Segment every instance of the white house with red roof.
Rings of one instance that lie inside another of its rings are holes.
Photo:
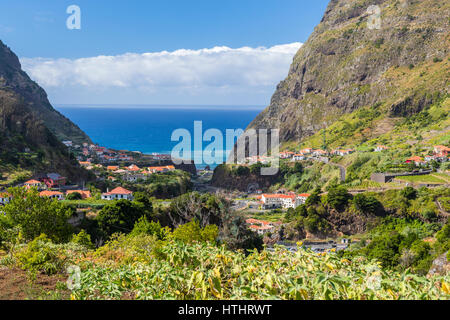
[[[263,235],[271,231],[275,228],[272,222],[264,221],[253,219],[247,219],[246,222],[249,226],[249,229],[254,232],[258,233],[259,235]]]
[[[306,199],[311,195],[307,194],[302,194],[298,195],[294,193],[287,194],[264,194],[261,196],[262,206],[265,210],[269,209],[282,208],[286,209],[291,208],[296,208],[301,205],[305,203]]]
[[[40,197],[46,197],[52,199],[63,200],[64,198],[64,194],[60,192],[54,191],[49,191],[48,190],[40,192]]]
[[[295,153],[290,151],[286,151],[284,152],[280,152],[279,155],[280,159],[289,159],[293,157]]]
[[[24,185],[27,189],[34,188],[32,187],[38,188],[38,189],[43,187],[44,185],[40,181],[33,179],[31,180],[29,180],[24,183]]]
[[[123,199],[132,201],[133,199],[133,192],[122,187],[118,187],[109,192],[103,193],[101,197],[104,200],[121,200]]]

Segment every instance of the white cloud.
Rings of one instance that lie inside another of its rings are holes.
[[[273,87],[286,76],[293,58],[300,47],[301,43],[292,43],[268,48],[264,47],[253,48],[245,47],[234,49],[226,47],[215,47],[211,49],[192,50],[182,49],[171,52],[166,51],[140,54],[130,53],[114,56],[101,56],[77,59],[22,58],[21,62],[24,69],[31,77],[47,90],[54,92],[58,89],[76,88],[84,90],[103,92],[113,89],[121,89],[138,94],[163,91],[170,95],[170,92],[185,92],[190,95],[200,95],[208,91],[220,92],[230,94],[237,91],[241,94],[247,89],[253,93],[261,92],[267,94],[267,87]]]

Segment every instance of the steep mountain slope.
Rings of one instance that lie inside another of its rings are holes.
[[[376,131],[376,124],[369,138],[386,132],[393,128],[392,119],[410,116],[441,100],[448,94],[449,84],[449,64],[450,30],[449,24],[450,2],[430,0],[417,1],[409,0],[331,0],[321,22],[316,28],[312,35],[295,56],[287,78],[279,84],[269,106],[250,124],[249,128],[280,128],[280,135],[282,142],[300,142],[335,122],[342,116],[364,107],[371,109],[376,108],[379,113],[376,118],[381,127],[380,133]],[[381,10],[381,29],[370,28],[368,8],[372,5],[378,5]]]
[[[90,138],[77,126],[53,108],[49,102],[46,93],[38,84],[31,80],[27,74],[22,70],[19,60],[15,54],[0,40],[0,88],[13,92],[22,97],[28,106],[31,113],[38,119],[43,120],[48,129],[60,140],[71,140],[78,143],[83,142],[91,142]]]
[[[80,129],[53,109],[49,103],[43,89],[29,79],[27,75],[21,70],[17,57],[5,46],[0,41],[0,184],[5,185],[10,179],[4,179],[13,172],[26,172],[26,175],[55,171],[68,177],[75,182],[86,180],[88,176],[88,172],[78,166],[77,161],[68,154],[67,149],[57,138],[67,138],[75,141],[80,140],[89,142],[90,140]]]

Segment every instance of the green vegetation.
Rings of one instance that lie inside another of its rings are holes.
[[[383,222],[373,229],[363,238],[361,242],[355,245],[353,249],[342,254],[347,257],[362,255],[366,256],[370,259],[375,259],[381,262],[383,267],[392,269],[403,270],[410,268],[413,272],[425,275],[429,270],[433,260],[450,249],[450,238],[448,235],[450,225],[446,224],[439,232],[439,225],[435,224],[424,223],[417,220],[407,219],[403,219],[388,217],[383,220]],[[437,241],[433,244],[424,241],[423,239],[434,235],[438,231],[436,235]]]
[[[46,234],[50,239],[57,242],[64,242],[68,240],[71,235],[72,228],[67,221],[74,213],[72,209],[59,202],[44,197],[40,197],[38,192],[34,189],[27,191],[22,188],[10,188],[8,191],[13,197],[10,203],[3,208],[6,215],[5,219],[9,221],[9,224],[20,228],[20,236],[25,240],[32,240],[42,234]]]
[[[126,297],[134,299],[183,299],[187,300],[246,299],[320,300],[341,299],[387,300],[400,299],[449,299],[448,278],[435,276],[429,279],[406,272],[394,272],[382,269],[376,262],[364,258],[346,259],[339,258],[336,254],[318,254],[301,249],[295,254],[279,248],[273,253],[266,251],[259,252],[255,251],[248,255],[238,251],[228,251],[225,247],[203,242],[187,244],[170,240],[158,241],[153,236],[118,236],[96,251],[91,251],[82,255],[78,254],[76,259],[81,269],[80,286],[75,288],[71,295],[71,299],[120,299]]]

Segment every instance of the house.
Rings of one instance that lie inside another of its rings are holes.
[[[301,205],[305,203],[306,199],[311,195],[307,194],[303,194],[297,195],[294,193],[287,194],[264,194],[261,196],[262,206],[264,210],[270,209],[281,208],[287,209],[292,208],[294,209]]]
[[[332,153],[334,155],[343,156],[348,155],[354,152],[354,150],[352,149],[336,149],[338,150],[333,150]]]
[[[263,235],[271,231],[274,227],[272,226],[261,226],[253,225],[249,227],[251,231],[256,232],[260,235]]]
[[[377,147],[376,145],[375,152],[381,152],[389,149],[389,148],[383,145],[378,145]]]
[[[119,166],[107,166],[107,171],[115,171],[119,170]]]
[[[4,205],[8,204],[11,200],[12,198],[10,194],[6,193],[0,193],[0,205]]]
[[[24,186],[28,189],[32,188],[34,187],[39,189],[43,187],[43,185],[40,181],[32,179],[33,180],[30,180],[24,183]]]
[[[170,166],[155,167],[151,167],[147,168],[147,171],[150,173],[162,173],[171,171],[175,170],[175,167],[172,165],[168,165]]]
[[[299,161],[306,160],[306,157],[302,154],[294,154],[292,158],[292,161]]]
[[[134,164],[130,165],[128,168],[127,166],[127,171],[132,172],[137,172],[141,170],[139,167]]]
[[[312,154],[317,157],[324,156],[328,154],[328,152],[324,150],[318,149],[317,150],[313,150]]]
[[[45,184],[46,184],[48,188],[52,188],[62,186],[66,184],[66,178],[57,173],[50,173],[46,175],[48,176],[42,179]]]
[[[300,200],[301,204],[305,204],[306,200],[312,195],[307,193],[303,193],[298,195],[298,199]]]
[[[260,235],[263,235],[269,232],[275,228],[273,224],[269,222],[265,221],[262,221],[254,219],[247,219],[246,222],[249,226],[249,229],[254,232],[256,232]]]
[[[80,166],[87,168],[87,167],[91,166],[91,162],[87,161],[79,161]]]
[[[64,198],[64,197],[63,193],[55,191],[49,191],[48,190],[40,192],[40,197],[46,197],[52,199],[63,200]]]
[[[82,199],[87,199],[92,197],[90,191],[78,190],[69,190],[67,191],[66,192],[66,196],[73,193],[79,193],[81,195]]]
[[[405,161],[405,162],[409,164],[409,163],[413,163],[417,166],[421,166],[427,163],[423,160],[423,158],[418,156],[414,156],[410,158]]]
[[[449,155],[450,151],[450,148],[447,147],[442,145],[437,145],[439,146],[434,146],[434,153],[437,154]]]
[[[121,187],[117,187],[110,192],[103,193],[101,197],[104,200],[119,200],[123,199],[128,200],[133,200],[133,192]]]
[[[284,152],[281,152],[279,155],[280,159],[289,159],[293,157],[295,153],[293,152],[288,151]]]
[[[136,182],[140,180],[147,180],[147,176],[143,174],[135,173],[127,173],[121,178],[125,181],[130,182]]]
[[[305,155],[307,155],[312,154],[314,150],[311,148],[305,148],[307,149],[303,149],[298,153]]]

